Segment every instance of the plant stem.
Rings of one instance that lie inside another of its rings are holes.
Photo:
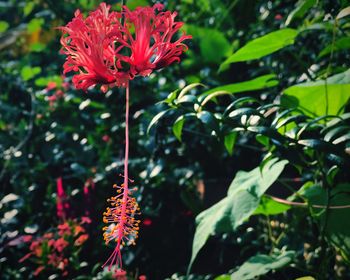
[[[128,170],[129,150],[129,83],[128,81],[126,88],[126,100],[125,119],[125,149],[124,168],[124,188],[128,189],[128,180],[129,182],[128,175]]]

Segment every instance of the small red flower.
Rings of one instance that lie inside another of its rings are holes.
[[[66,234],[70,235],[71,233],[71,229],[68,223],[66,222],[64,222],[64,223],[57,226],[59,235],[62,236]]]
[[[60,238],[56,240],[54,245],[56,249],[58,252],[62,252],[69,244],[65,239],[61,238]]]
[[[102,140],[105,142],[109,142],[110,140],[110,139],[109,135],[103,135]]]
[[[44,89],[47,91],[49,91],[56,88],[57,86],[56,82],[50,81],[49,83],[48,81],[47,87]]]
[[[283,18],[284,17],[280,14],[276,14],[275,16],[275,20],[282,20]]]
[[[153,222],[152,221],[151,219],[147,218],[145,220],[144,218],[143,225],[146,226],[151,226]]]
[[[88,238],[89,237],[88,234],[84,234],[82,235],[77,239],[75,240],[74,245],[77,246],[81,246],[84,242],[85,244],[85,242]]]
[[[83,216],[81,219],[81,224],[90,224],[91,223],[91,219],[89,217]]]
[[[56,205],[57,209],[57,216],[62,219],[64,219],[67,217],[67,213],[69,209],[69,205],[66,200],[68,200],[67,199],[63,186],[62,177],[58,177],[56,181],[57,191],[57,201]]]
[[[44,271],[45,267],[44,266],[40,266],[34,271],[33,275],[36,276],[38,276],[43,269]]]
[[[121,280],[127,280],[127,276],[125,275],[127,275],[126,271],[119,269],[117,270],[116,270],[113,276],[116,278],[114,279]]]

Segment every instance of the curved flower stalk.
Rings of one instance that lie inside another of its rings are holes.
[[[182,34],[178,39],[173,38],[184,23],[175,21],[176,14],[169,11],[162,12],[163,4],[156,4],[152,7],[138,7],[132,12],[124,5],[121,12],[111,12],[109,6],[102,2],[97,10],[89,14],[85,19],[78,9],[72,21],[65,26],[59,28],[63,33],[61,40],[62,48],[61,52],[67,56],[63,66],[65,74],[69,72],[75,72],[72,81],[76,88],[86,90],[99,84],[103,92],[107,91],[109,87],[126,87],[125,137],[124,183],[120,186],[116,186],[118,195],[110,199],[111,207],[104,214],[104,222],[112,224],[104,228],[104,238],[107,244],[112,241],[116,242],[115,250],[104,265],[109,264],[109,270],[115,263],[121,272],[122,264],[121,249],[123,245],[134,244],[137,237],[140,221],[133,217],[139,213],[139,207],[135,199],[131,196],[134,189],[129,189],[128,167],[129,149],[129,82],[137,76],[147,76],[155,70],[160,69],[180,60],[180,56],[188,47],[182,42],[192,36]]]

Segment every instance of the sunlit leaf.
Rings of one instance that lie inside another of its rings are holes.
[[[181,141],[182,131],[182,130],[185,120],[184,116],[183,115],[179,117],[174,123],[172,129],[175,136],[179,141]]]
[[[287,28],[283,29],[269,33],[261,37],[254,39],[238,50],[227,59],[221,66],[236,62],[248,61],[251,60],[258,59],[262,57],[273,53],[289,45],[294,44],[295,39],[298,34],[298,30]]]
[[[232,132],[225,136],[224,140],[224,144],[226,148],[226,149],[231,156],[233,153],[233,151],[237,136],[237,134],[236,132]]]
[[[41,29],[41,28],[44,23],[44,19],[42,18],[36,18],[32,19],[29,23],[28,22],[27,29],[29,33],[33,33]]]
[[[287,26],[295,19],[302,18],[310,8],[314,6],[317,2],[317,0],[301,0],[303,1],[298,1],[297,5],[296,3],[296,8],[289,14],[285,23],[286,27]]]
[[[271,256],[263,254],[258,254],[254,256],[249,259],[241,266],[240,266],[238,270],[231,275],[231,279],[248,280],[253,279],[258,276],[267,274],[270,270],[276,270],[282,268],[292,262],[295,256],[295,251],[286,251],[278,255],[276,254]]]
[[[278,85],[278,81],[275,79],[277,78],[275,74],[267,74],[247,81],[230,84],[217,87],[204,92],[204,93],[200,95],[207,95],[217,91],[225,91],[229,92],[233,94],[241,92],[253,91],[273,87],[277,85]]]
[[[149,125],[147,129],[147,133],[149,133],[151,128],[167,113],[172,109],[168,109],[160,112],[155,116],[154,116]]]
[[[262,196],[260,203],[257,209],[255,210],[254,215],[262,214],[267,216],[268,215],[275,215],[283,213],[287,211],[291,208],[291,206],[284,204],[278,202],[274,200],[268,196]]]
[[[350,6],[348,7],[347,7],[341,10],[336,17],[337,20],[338,18],[338,20],[349,15],[350,15]]]
[[[339,51],[341,50],[345,50],[350,48],[350,37],[342,37],[335,41],[333,47],[331,46],[333,45],[329,45],[320,52],[319,57],[322,57],[331,53],[333,48],[333,52]]]
[[[348,101],[350,97],[350,70],[346,71],[328,78],[326,84],[325,80],[321,80],[314,82],[309,82],[293,86],[290,87],[284,90],[281,101],[284,106],[291,108],[299,108],[306,114],[312,116],[321,116],[326,114],[335,115],[341,114],[343,112],[344,106]]]
[[[36,67],[24,66],[21,70],[21,76],[24,81],[30,80],[31,79],[37,75],[37,74],[41,73],[41,67]]]
[[[6,31],[9,27],[9,26],[8,22],[4,21],[0,21],[0,33],[2,33]]]
[[[199,214],[196,218],[197,227],[196,230],[193,243],[191,260],[189,266],[188,271],[190,271],[192,265],[197,255],[208,239],[210,235],[221,232],[228,232],[233,231],[252,215],[259,204],[260,198],[271,185],[272,185],[282,172],[288,161],[278,161],[274,159],[267,162],[261,173],[259,167],[258,167],[248,172],[242,171],[237,173],[229,188],[227,196],[223,199],[208,209]]]

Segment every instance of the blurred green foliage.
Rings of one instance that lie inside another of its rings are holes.
[[[139,189],[137,197],[142,211],[140,237],[135,248],[124,248],[124,263],[131,280],[145,274],[148,279],[184,279],[191,257],[192,240],[196,244],[201,227],[205,232],[205,238],[192,256],[193,265],[188,279],[228,279],[242,275],[264,279],[293,279],[309,275],[317,279],[349,279],[349,232],[348,209],[315,209],[312,205],[349,205],[349,109],[347,103],[349,96],[349,18],[347,10],[348,0],[322,1],[187,0],[183,1],[163,1],[167,9],[177,11],[186,31],[194,37],[182,62],[147,77],[134,80],[131,85],[131,148],[130,173]],[[85,93],[71,87],[71,77],[61,77],[64,58],[59,53],[59,32],[55,28],[70,21],[76,8],[86,13],[96,7],[100,1],[95,0],[51,1],[0,1],[0,194],[1,233],[0,242],[0,267],[2,279],[111,279],[111,274],[99,268],[113,248],[104,247],[102,235],[102,214],[107,204],[105,200],[113,193],[112,184],[122,181],[119,175],[123,167],[124,109],[124,92],[120,88],[103,94],[96,89]],[[88,228],[89,238],[78,253],[82,265],[69,268],[67,277],[48,270],[33,276],[36,265],[17,261],[29,252],[30,243],[18,242],[28,235],[39,237],[56,228],[60,221],[56,214],[56,180],[61,176],[70,206],[70,219],[90,215],[93,224]],[[154,2],[130,0],[126,3],[132,8]],[[272,171],[269,184],[263,185],[258,177]],[[92,180],[95,185],[86,196],[84,186]],[[120,1],[106,1],[116,9],[120,8]],[[283,198],[287,205],[277,202],[273,197]],[[284,167],[274,170],[273,162],[277,162]]]

